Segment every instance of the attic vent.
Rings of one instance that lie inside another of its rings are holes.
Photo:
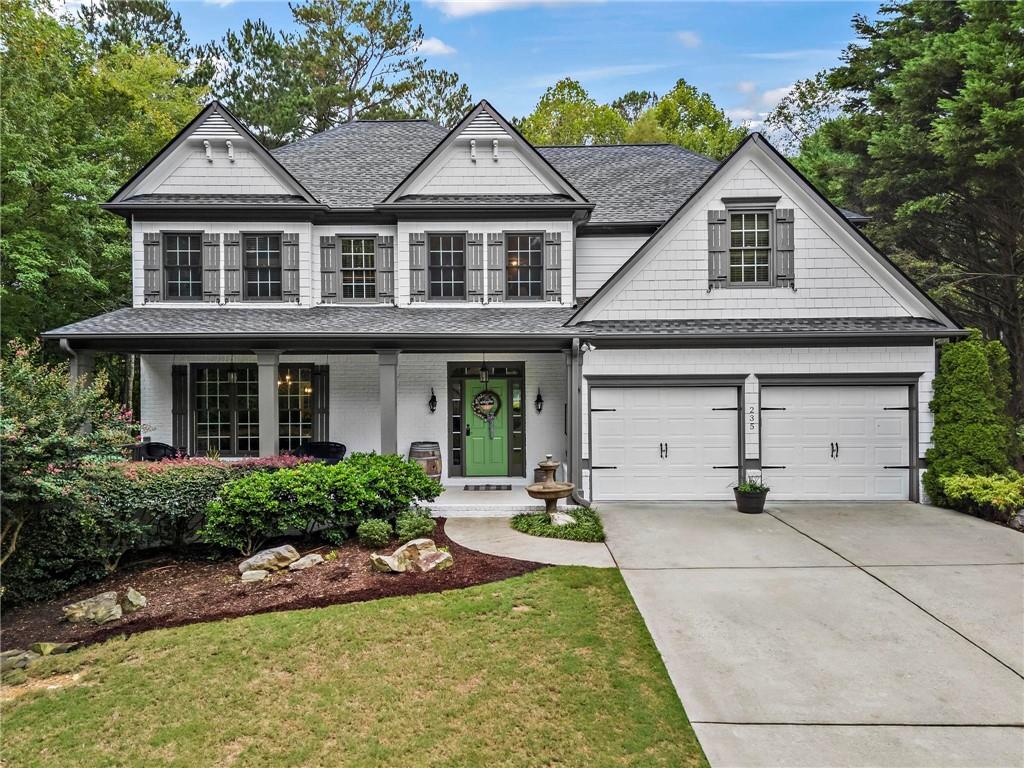
[[[492,116],[483,110],[466,126],[461,135],[466,138],[480,138],[489,139],[506,138],[507,134],[495,120]]]
[[[234,138],[238,136],[238,132],[226,121],[222,115],[217,112],[212,112],[193,133],[194,136],[216,138]]]

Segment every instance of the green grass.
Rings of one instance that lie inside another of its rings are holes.
[[[606,539],[603,526],[597,512],[591,508],[575,507],[569,513],[577,520],[576,524],[561,526],[552,525],[546,513],[516,515],[512,519],[511,524],[514,529],[523,533],[537,536],[589,542],[602,542]]]
[[[703,766],[707,764],[655,648],[617,570],[550,567],[516,579],[456,591],[257,616],[146,633],[42,660],[29,671],[32,678],[80,673],[80,678],[54,690],[34,690],[2,706],[4,767],[25,766],[351,766]]]

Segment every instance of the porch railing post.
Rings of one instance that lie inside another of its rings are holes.
[[[258,350],[256,354],[258,369],[259,442],[260,456],[274,456],[278,454],[278,385],[280,350]]]
[[[378,351],[380,422],[380,450],[382,454],[398,454],[397,430],[398,364],[399,351]]]

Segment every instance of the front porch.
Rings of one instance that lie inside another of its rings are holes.
[[[545,508],[544,503],[529,497],[525,489],[528,484],[533,482],[533,475],[531,470],[529,478],[498,477],[482,478],[450,478],[443,483],[445,491],[431,506],[434,515],[446,517],[507,517],[526,512],[543,512]],[[488,485],[504,485],[510,488],[500,490],[467,490],[467,487]],[[565,505],[567,500],[563,500],[559,505]]]

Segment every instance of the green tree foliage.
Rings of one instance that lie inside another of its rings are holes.
[[[933,445],[927,452],[928,468],[924,476],[924,486],[932,500],[941,504],[947,503],[942,484],[942,478],[958,474],[986,476],[1004,473],[1011,468],[1014,438],[1011,419],[1008,414],[1009,379],[1008,356],[1002,344],[997,341],[984,342],[976,331],[970,339],[948,345],[942,352],[939,370],[934,381],[934,394],[930,407],[934,414]]]
[[[656,92],[644,90],[632,90],[615,100],[610,104],[629,124],[633,124],[645,112],[657,103],[658,98]]]
[[[443,127],[452,128],[464,117],[474,104],[468,85],[460,81],[458,74],[443,70],[427,69],[417,75],[414,89],[402,99],[399,108],[401,116],[430,120]]]
[[[578,81],[565,77],[547,89],[530,115],[514,122],[526,139],[536,145],[618,144],[623,142],[628,126],[622,115],[614,107],[599,104]]]
[[[98,208],[129,175],[146,162],[195,114],[204,91],[181,85],[182,65],[161,51],[140,51],[117,47],[98,57],[78,29],[62,23],[30,0],[14,0],[0,5],[0,61],[4,74],[4,98],[0,107],[0,137],[4,154],[0,180],[3,189],[0,286],[3,309],[0,331],[5,338],[31,338],[44,330],[119,307],[128,302],[131,264],[127,229],[123,222]]]
[[[30,531],[44,518],[56,512],[67,512],[66,478],[76,472],[83,462],[100,457],[118,457],[133,439],[130,412],[123,411],[108,400],[104,393],[106,383],[100,375],[93,381],[71,386],[67,364],[47,364],[40,361],[39,346],[11,342],[0,361],[0,377],[4,381],[0,399],[0,449],[4,458],[0,465],[0,479],[3,489],[1,505],[3,519],[0,537],[0,563],[5,563],[21,549],[21,543],[31,539]]]
[[[857,16],[853,23],[859,40],[847,48],[842,65],[804,87],[809,97],[803,105],[794,102],[788,122],[807,126],[796,132],[801,148],[798,165],[815,179],[832,178],[837,201],[873,215],[867,230],[870,237],[924,285],[933,297],[961,319],[982,329],[989,338],[1002,338],[1010,352],[1015,415],[1024,416],[1024,197],[1024,3],[953,2],[939,3],[914,1],[884,4],[876,21]]]
[[[188,36],[184,28],[180,14],[172,10],[166,0],[97,0],[82,5],[79,10],[78,22],[85,33],[87,41],[102,53],[107,53],[121,46],[146,49],[154,47],[161,48],[178,61],[186,61],[192,53]]]
[[[699,91],[681,78],[670,91],[657,100],[655,104],[640,115],[628,129],[625,138],[629,143],[673,143],[695,152],[721,160],[730,153],[746,135],[746,129],[734,126],[721,109],[715,105],[709,94]]]

